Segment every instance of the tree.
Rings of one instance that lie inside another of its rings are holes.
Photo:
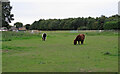
[[[17,22],[13,24],[15,25],[13,26],[17,26],[15,27],[18,28],[23,27],[23,23],[19,22]]]
[[[10,6],[10,2],[2,2],[2,27],[6,27],[9,28],[9,22],[10,24],[12,20],[14,20],[13,16],[14,18],[14,16],[15,15],[11,14],[12,7]]]
[[[30,28],[30,24],[26,24],[25,26],[28,31]]]
[[[112,30],[112,29],[116,30],[120,27],[118,27],[118,24],[119,26],[118,21],[109,21],[111,22],[106,22],[104,25],[104,29],[108,30]]]
[[[102,14],[98,21],[98,25],[99,23],[98,28],[100,30],[102,30],[106,19],[107,18],[103,15]]]
[[[75,18],[59,19],[50,19],[44,20],[46,19],[40,19],[39,21],[35,21],[32,25],[31,23],[30,29],[39,30],[75,30],[79,29],[82,30],[80,29],[85,30],[92,30],[107,29],[105,28],[110,25],[107,25],[108,23],[105,22],[109,22],[111,23],[109,23],[109,24],[115,22],[114,25],[115,24],[117,23],[117,22],[116,21],[120,20],[119,18],[120,18],[120,16],[116,15],[110,16],[111,17],[106,17],[103,15],[100,17],[95,17],[97,18],[90,17],[86,18],[82,17],[81,19],[81,17]],[[117,25],[116,25],[115,25],[110,29],[117,29]],[[110,22],[111,21],[113,21],[114,22]],[[118,23],[120,23],[120,21],[118,22]],[[120,26],[119,24],[118,27],[119,26]]]
[[[95,21],[95,19],[91,17],[88,17],[87,21],[87,25],[86,25],[89,30],[93,30],[93,28],[94,30],[93,25]]]

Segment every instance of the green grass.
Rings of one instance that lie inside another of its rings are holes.
[[[78,33],[72,33],[68,31],[47,31],[48,36],[46,41],[42,41],[41,38],[41,34],[32,36],[34,35],[27,36],[27,39],[23,39],[26,35],[26,33],[20,38],[13,39],[16,37],[12,36],[11,41],[3,41],[2,45],[3,53],[2,58],[3,56],[2,62],[3,66],[2,68],[3,72],[118,72],[118,34],[115,32],[100,32],[102,33],[94,32],[83,32],[81,31]],[[73,45],[73,41],[75,38],[79,33],[82,33],[86,34],[85,43],[82,45]],[[105,55],[103,54],[107,52],[111,53],[109,55]]]
[[[18,39],[20,40],[21,38],[21,40],[25,39],[29,39],[35,37],[40,37],[42,36],[38,33],[39,34],[32,34],[28,32],[23,33],[25,32],[13,32],[9,31],[11,32],[2,32],[2,41],[10,41]]]

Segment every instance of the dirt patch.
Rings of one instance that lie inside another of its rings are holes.
[[[3,50],[0,50],[0,54],[2,51]]]
[[[10,51],[6,50],[0,50],[0,52],[3,52],[8,53]]]

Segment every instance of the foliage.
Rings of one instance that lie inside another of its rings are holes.
[[[25,26],[28,31],[30,28],[30,24],[26,24]]]
[[[30,29],[33,30],[75,30],[79,29],[83,28],[81,29],[94,30],[101,30],[106,29],[105,25],[106,27],[106,22],[109,22],[109,21],[114,22],[118,21],[118,19],[120,16],[116,14],[117,15],[112,15],[114,16],[107,17],[103,15],[100,17],[93,18],[93,17],[84,18],[84,17],[73,18],[61,19],[45,19],[47,20],[43,19],[38,20],[40,21],[35,21],[35,22],[31,24]],[[116,31],[116,28],[112,28],[115,29]],[[111,23],[107,23],[109,24]]]
[[[117,30],[118,28],[118,21],[108,21],[110,22],[106,22],[104,26],[104,29],[109,30],[113,29]]]
[[[23,23],[19,22],[17,22],[13,24],[15,25],[13,26],[17,26],[15,27],[18,28],[23,27]]]
[[[78,30],[85,30],[89,29],[85,26],[81,26],[83,27],[79,27]]]
[[[12,6],[10,6],[10,2],[2,2],[2,27],[6,27],[9,28],[9,22],[10,24],[12,20],[14,20],[13,16],[14,18],[14,16],[15,15],[11,14]]]

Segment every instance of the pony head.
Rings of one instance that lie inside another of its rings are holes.
[[[74,39],[74,45],[78,44],[77,43],[76,39],[75,41]]]

